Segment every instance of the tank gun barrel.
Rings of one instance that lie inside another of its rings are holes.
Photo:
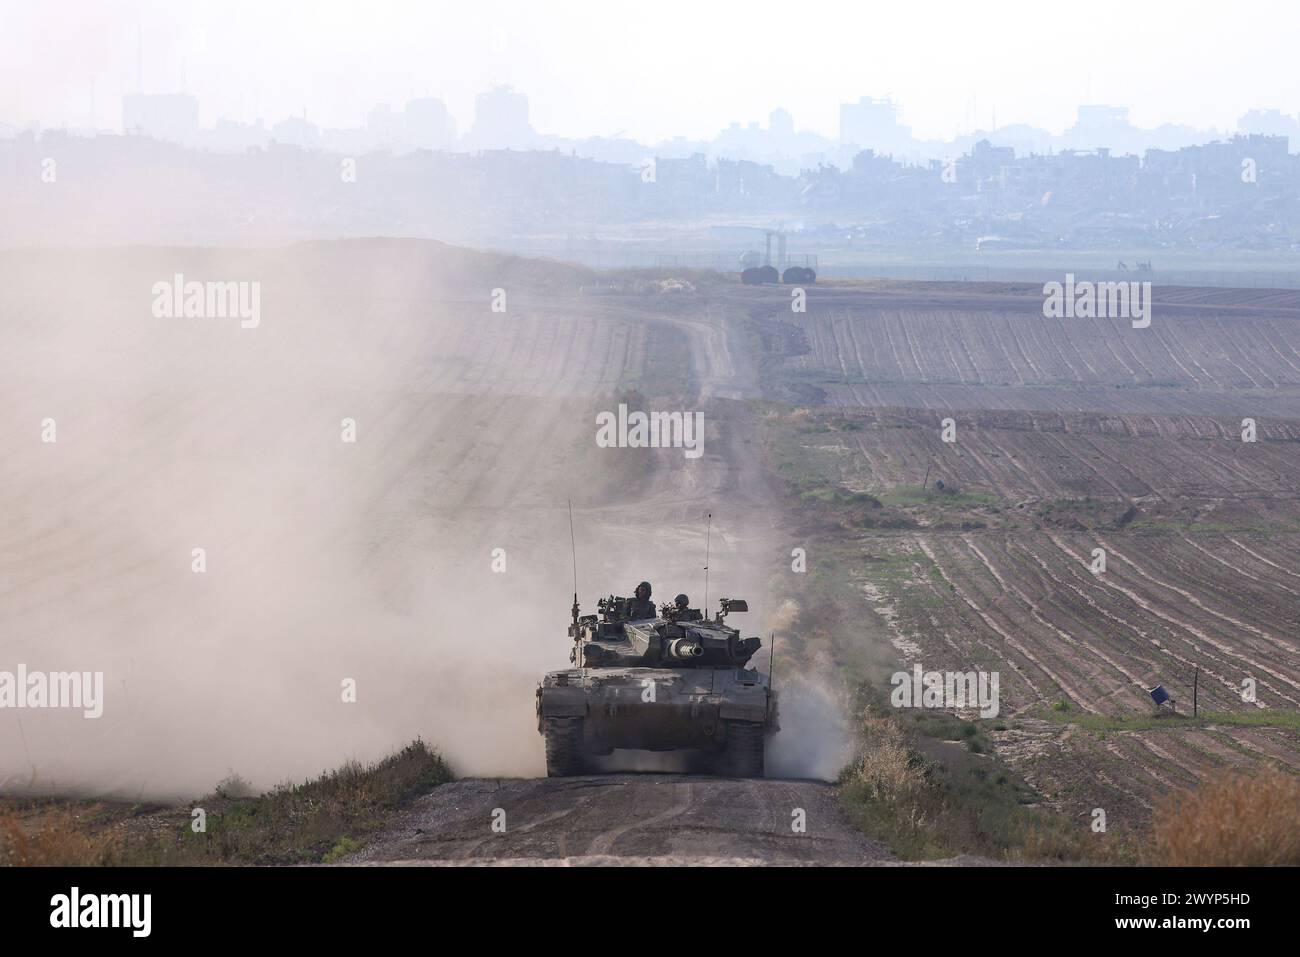
[[[703,647],[696,641],[686,638],[678,638],[667,643],[667,657],[682,660],[688,660],[702,655],[704,651]]]

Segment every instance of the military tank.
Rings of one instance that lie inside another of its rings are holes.
[[[657,617],[632,618],[635,601],[612,595],[598,602],[599,615],[580,616],[576,594],[568,633],[575,643],[569,658],[575,667],[546,674],[537,691],[538,731],[544,736],[548,776],[568,776],[589,770],[591,756],[611,754],[616,749],[700,752],[714,773],[744,777],[763,776],[765,738],[778,730],[776,698],[768,676],[746,666],[762,644],[758,637],[745,637],[724,622],[728,614],[748,611],[745,600],[723,598],[715,618],[708,619],[683,596],[660,607]]]

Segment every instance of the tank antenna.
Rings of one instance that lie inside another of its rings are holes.
[[[711,527],[711,511],[707,514],[706,537],[706,563],[704,567],[705,576],[704,579],[704,601],[703,606],[705,618],[707,617],[708,609],[708,580]]]
[[[774,689],[774,664],[775,642],[775,632],[771,633],[771,645],[769,655],[769,678],[767,692],[767,698],[765,712],[770,721],[770,702],[772,693]]]
[[[568,502],[569,521],[571,536],[571,547],[573,559],[573,575],[574,581],[575,603],[578,589],[578,585],[576,561],[576,541],[574,533],[571,499]]]
[[[571,547],[573,559],[574,593],[573,604],[571,609],[573,620],[573,637],[576,645],[579,639],[579,625],[578,583],[576,561],[576,540],[574,533],[571,499],[568,499],[569,520],[571,536]]]

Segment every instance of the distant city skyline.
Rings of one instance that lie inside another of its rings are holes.
[[[405,103],[436,104],[450,130],[471,137],[487,97],[502,94],[522,100],[519,115],[534,134],[575,140],[619,138],[643,143],[648,146],[679,140],[709,141],[735,131],[770,130],[786,136],[809,134],[831,141],[868,142],[865,138],[854,136],[853,130],[863,129],[868,110],[875,124],[884,120],[886,104],[892,107],[899,129],[914,138],[917,126],[907,121],[914,115],[899,98],[867,93],[836,104],[840,121],[828,132],[811,129],[783,104],[771,104],[758,119],[730,119],[706,136],[692,137],[677,131],[658,141],[637,140],[628,129],[572,135],[538,129],[530,123],[535,107],[527,91],[506,84],[495,84],[475,95],[474,107],[464,116],[457,116],[436,92],[412,96],[405,100],[370,103],[356,125],[333,126],[319,122],[319,114],[307,108],[277,117],[260,114],[253,117],[210,116],[201,98],[186,90],[130,92],[123,94],[119,104],[103,103],[97,106],[99,121],[94,125],[38,118],[21,121],[0,112],[0,129],[66,129],[85,132],[122,133],[133,131],[126,104],[134,100],[156,104],[169,100],[180,106],[183,100],[192,102],[194,128],[210,130],[229,124],[270,127],[285,121],[303,121],[318,129],[363,129],[375,127],[377,111],[401,109]],[[1225,126],[1168,123],[1145,125],[1134,122],[1128,105],[1120,103],[1079,103],[1071,105],[1071,119],[1058,132],[1004,115],[944,137],[915,137],[936,142],[950,142],[974,135],[1013,130],[1034,130],[1051,137],[1062,137],[1079,126],[1081,110],[1098,119],[1120,120],[1135,129],[1148,130],[1178,126],[1210,136],[1257,131],[1241,124],[1248,118],[1295,127],[1292,137],[1300,136],[1300,110],[1290,111],[1252,104]],[[502,141],[498,146],[523,147],[526,143]],[[878,151],[888,151],[889,143],[871,143]]]
[[[941,140],[1016,123],[1061,134],[1074,122],[1075,104],[1123,105],[1141,129],[1173,124],[1228,131],[1248,109],[1277,109],[1291,117],[1300,112],[1300,74],[1289,68],[1300,10],[1281,2],[1199,9],[1194,18],[1174,3],[1126,4],[1105,0],[1082,7],[1019,3],[972,5],[938,0],[914,9],[805,4],[793,15],[787,5],[759,2],[704,5],[665,0],[652,6],[563,2],[532,8],[490,0],[464,7],[371,1],[359,23],[353,5],[337,0],[259,4],[244,0],[174,4],[150,0],[68,0],[55,6],[1,0],[5,29],[0,35],[0,121],[10,125],[115,129],[121,97],[134,92],[194,94],[204,128],[223,118],[248,123],[303,116],[320,128],[359,128],[374,105],[428,97],[442,99],[461,131],[472,125],[475,97],[495,84],[508,84],[530,95],[533,128],[571,140],[622,133],[643,143],[712,138],[732,123],[763,123],[778,106],[794,116],[797,129],[836,139],[840,105],[864,96],[891,97],[903,106],[903,120],[922,140]],[[1179,43],[1163,42],[1176,21]]]
[[[692,140],[679,136],[657,143],[641,143],[625,136],[571,139],[533,128],[531,102],[525,91],[498,85],[477,95],[472,118],[460,124],[438,97],[420,96],[401,104],[373,104],[359,127],[321,128],[305,114],[249,123],[223,119],[205,127],[200,121],[201,105],[197,97],[182,93],[129,93],[122,98],[120,124],[95,131],[43,126],[39,129],[66,130],[74,135],[131,133],[207,150],[238,151],[277,143],[343,154],[362,154],[377,151],[519,149],[559,150],[609,162],[642,163],[653,156],[685,157],[698,152],[713,158],[743,159],[766,164],[787,175],[824,165],[848,168],[863,149],[915,164],[951,157],[984,140],[1022,156],[1077,150],[1141,156],[1151,149],[1173,150],[1208,143],[1240,133],[1288,137],[1292,149],[1300,152],[1300,117],[1274,111],[1248,110],[1227,130],[1168,125],[1147,130],[1132,124],[1126,105],[1079,104],[1074,123],[1060,135],[1025,124],[1007,124],[995,130],[979,130],[948,140],[919,140],[904,120],[900,104],[890,99],[868,96],[840,104],[837,135],[829,138],[800,127],[795,116],[782,106],[770,110],[765,121],[733,122],[707,139]],[[22,130],[0,123],[0,137],[17,135]]]

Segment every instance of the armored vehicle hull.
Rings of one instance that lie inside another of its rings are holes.
[[[775,704],[766,677],[747,669],[666,669],[636,667],[613,669],[573,669],[547,674],[538,693],[539,730],[546,737],[548,770],[552,775],[580,773],[590,755],[607,755],[617,749],[660,751],[695,750],[711,753],[718,772],[743,776],[762,776],[765,731],[775,723]]]
[[[777,730],[776,700],[767,676],[744,666],[759,644],[758,638],[741,639],[738,632],[722,623],[722,615],[710,622],[700,615],[666,613],[668,617],[631,622],[621,621],[616,613],[597,623],[593,615],[569,629],[578,635],[573,658],[584,665],[547,674],[537,691],[538,730],[545,737],[548,774],[555,777],[588,771],[590,758],[617,750],[692,751],[707,755],[714,772],[739,776],[763,776],[765,736]]]

